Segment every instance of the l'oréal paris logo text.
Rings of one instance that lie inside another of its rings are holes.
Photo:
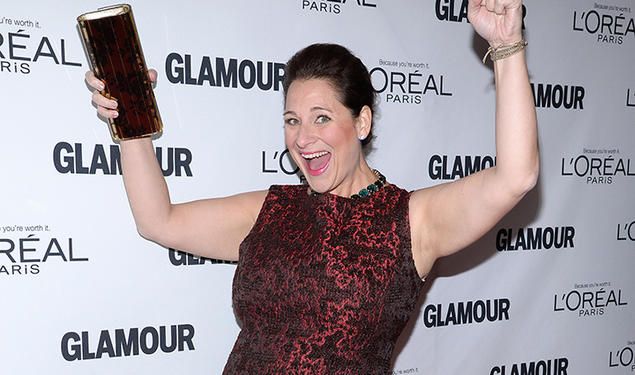
[[[635,371],[635,349],[632,348],[635,347],[635,341],[628,341],[626,346],[618,349],[609,351],[608,362],[608,367],[612,370],[618,368],[628,369],[631,373]]]
[[[101,144],[89,145],[79,143],[59,142],[54,146],[53,153],[53,164],[57,172],[64,174],[84,174],[93,175],[99,173],[105,175],[121,175],[121,159],[120,150],[118,145],[111,145],[107,147]],[[156,147],[155,152],[160,167],[164,176],[184,176],[193,177],[191,166],[192,160],[192,153],[188,148]]]
[[[635,176],[635,164],[630,157],[620,156],[620,150],[617,148],[605,149],[607,148],[584,148],[581,155],[565,157],[561,158],[561,175],[565,177],[582,179],[586,184],[612,184],[619,178],[626,178]]]
[[[2,16],[0,19],[0,26],[6,25],[10,27],[15,27],[16,31],[0,31],[0,74],[5,73],[30,74],[35,64],[44,63],[74,67],[82,67],[77,56],[71,57],[67,51],[68,45],[66,39],[47,35],[37,35],[32,32],[40,33],[36,30],[40,29],[39,21],[16,19],[10,17]]]
[[[359,8],[372,9],[376,8],[380,0],[301,0],[301,6],[302,10],[317,13],[341,14],[344,10],[352,8]]]
[[[300,169],[293,159],[288,149],[281,151],[278,150],[274,151],[269,151],[263,150],[261,153],[261,173],[283,173],[287,175],[299,174]]]
[[[616,239],[619,241],[628,241],[632,242],[635,241],[635,220],[629,223],[619,224],[617,226],[617,235]]]
[[[192,55],[173,52],[168,54],[165,61],[165,70],[168,80],[174,84],[206,86],[229,88],[241,88],[246,90],[257,89],[264,91],[280,91],[284,77],[285,64],[275,62],[255,61],[247,59],[242,59],[204,56],[200,57],[193,57]]]
[[[52,233],[49,225],[5,225],[0,225],[0,278],[7,276],[20,276],[37,275],[41,273],[45,267],[53,265],[68,265],[90,261],[77,246],[73,238],[66,236],[57,236]]]
[[[608,310],[617,310],[625,308],[628,304],[626,294],[629,292],[622,288],[617,288],[613,286],[611,282],[594,282],[590,283],[575,284],[572,290],[554,294],[554,312],[558,312],[562,313],[573,312],[579,317],[587,317],[602,316],[606,314]]]
[[[60,346],[62,357],[67,361],[71,361],[136,356],[141,354],[150,355],[160,352],[167,353],[186,350],[191,351],[195,350],[193,339],[196,329],[190,324],[180,324],[178,325],[152,327],[121,329],[110,330],[104,329],[97,335],[88,331],[74,332],[66,332],[62,337]]]
[[[453,94],[448,86],[446,82],[446,77],[442,74],[430,72],[428,63],[403,61],[395,59],[379,59],[379,66],[375,67],[370,70],[370,74],[373,86],[379,95],[382,101],[389,103],[408,104],[421,104],[425,95],[442,96],[452,96]]]
[[[630,7],[626,7],[600,4],[596,2],[593,8],[588,10],[574,10],[572,29],[574,32],[587,34],[592,36],[595,41],[599,43],[614,45],[621,45],[627,42],[631,42],[635,41],[635,20],[632,15]]]

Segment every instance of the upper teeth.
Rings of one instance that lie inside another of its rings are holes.
[[[320,152],[318,152],[310,154],[302,154],[302,157],[307,158],[305,159],[310,159],[315,158],[328,154],[328,152],[324,151]]]

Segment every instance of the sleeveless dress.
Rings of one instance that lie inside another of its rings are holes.
[[[308,195],[306,186],[274,186],[270,189],[254,226],[239,247],[239,259],[233,282],[233,308],[242,328],[222,374],[386,374],[390,372],[391,359],[396,340],[413,312],[423,284],[417,273],[412,256],[408,215],[409,192],[390,184],[367,197],[360,199],[345,198],[330,194]]]

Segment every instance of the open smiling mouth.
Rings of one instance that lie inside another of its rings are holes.
[[[331,153],[324,151],[318,151],[320,152],[306,153],[302,153],[300,154],[304,160],[305,165],[309,173],[314,176],[320,175],[325,172],[329,165],[331,157]]]

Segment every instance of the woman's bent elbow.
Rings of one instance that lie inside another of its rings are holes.
[[[139,224],[137,224],[136,227],[137,231],[141,237],[148,240],[156,242],[159,242],[158,233],[161,231],[158,231],[151,226]]]
[[[522,172],[517,170],[512,173],[506,173],[502,180],[510,196],[516,201],[520,199],[535,187],[537,183],[539,175],[539,167],[537,162],[536,165],[530,168],[524,169]]]
[[[523,177],[519,179],[515,189],[517,194],[522,197],[534,188],[537,184],[539,176],[539,163],[537,163],[536,166],[526,173]]]

